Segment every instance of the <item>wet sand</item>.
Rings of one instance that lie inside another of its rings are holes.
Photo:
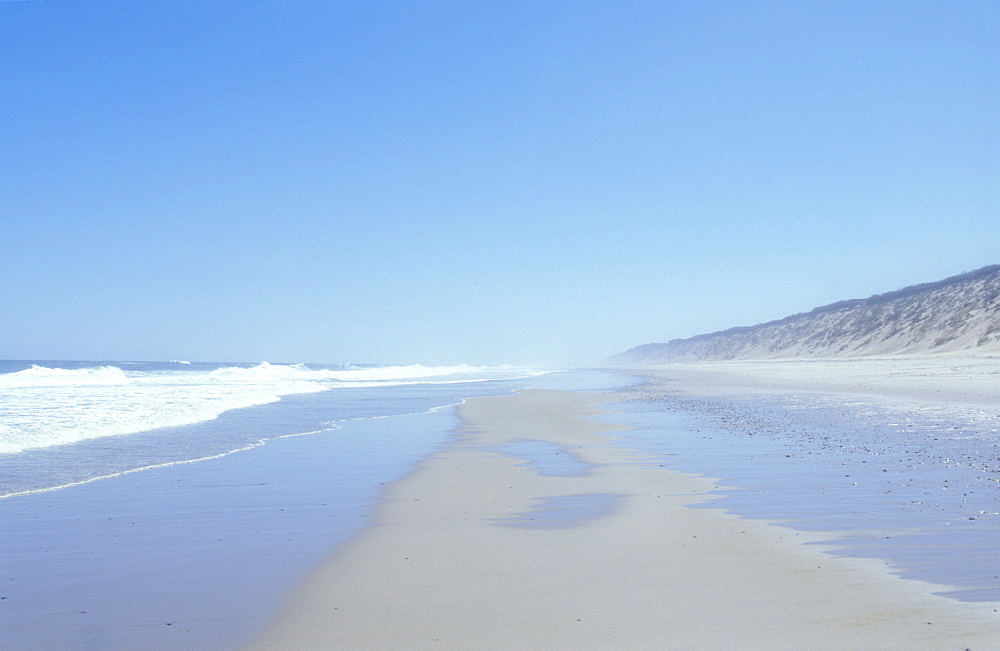
[[[514,396],[470,399],[459,411],[467,426],[452,446],[426,459],[412,475],[388,487],[371,526],[343,547],[294,592],[283,612],[253,648],[675,648],[695,646],[753,648],[994,648],[1000,645],[1000,617],[991,603],[963,603],[930,594],[942,586],[893,577],[881,561],[827,556],[806,534],[735,516],[719,509],[689,509],[718,487],[711,480],[671,471],[616,440],[613,426],[595,420],[604,395],[533,390]],[[574,456],[569,470],[553,471],[540,458],[530,463],[522,441],[538,441],[534,454]]]

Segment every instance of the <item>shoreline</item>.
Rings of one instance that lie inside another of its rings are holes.
[[[368,514],[378,502],[384,483],[406,476],[417,461],[446,443],[458,420],[450,410],[434,408],[345,421],[341,427],[312,434],[277,437],[251,449],[195,462],[164,465],[53,490],[0,499],[0,513],[5,553],[0,565],[4,583],[0,603],[0,649],[100,647],[110,649],[230,649],[248,643],[280,608],[283,596],[336,547],[367,525]],[[233,425],[257,423],[262,427],[284,424],[304,409],[302,404],[278,403],[233,415]]]
[[[423,461],[411,475],[387,487],[372,524],[336,552],[294,591],[283,611],[252,648],[524,647],[551,648],[724,646],[784,648],[812,646],[925,648],[995,646],[1000,642],[1000,619],[991,603],[963,603],[930,594],[943,586],[892,577],[883,561],[832,557],[813,544],[818,538],[713,509],[690,509],[719,486],[711,480],[666,469],[615,439],[616,426],[594,419],[614,396],[528,389],[518,395],[470,399],[457,410],[465,424],[454,443]],[[585,473],[549,475],[502,447],[522,440],[547,442],[586,465]]]

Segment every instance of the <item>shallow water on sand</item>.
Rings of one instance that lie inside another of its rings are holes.
[[[531,528],[564,528],[576,526],[613,514],[626,496],[610,493],[583,493],[576,494],[542,497],[537,498],[533,509],[510,517],[496,520],[495,525]]]
[[[670,468],[709,476],[726,485],[713,500],[699,504],[697,508],[723,508],[744,516],[775,521],[793,529],[828,533],[833,554],[885,559],[900,576],[952,586],[941,594],[965,601],[1000,601],[1000,422],[997,414],[979,408],[911,403],[880,404],[876,401],[812,395],[749,399],[696,398],[639,391],[611,420],[623,419],[641,428],[621,435],[653,460],[668,462]]]
[[[508,443],[499,447],[498,451],[524,461],[521,465],[544,476],[559,476],[572,477],[585,475],[593,465],[583,461],[568,447],[545,441],[537,440],[523,439]]]
[[[576,373],[503,381],[362,389],[289,396],[276,403],[228,412],[216,420],[152,434],[158,451],[211,444],[211,438],[269,439],[265,444],[212,459],[152,468],[53,490],[0,498],[0,648],[141,648],[148,649],[233,648],[252,639],[278,610],[285,593],[334,549],[366,526],[385,484],[405,476],[420,460],[450,442],[461,423],[450,406],[474,395],[504,395],[524,386],[578,390],[616,389],[628,380],[600,373]],[[60,455],[50,455],[37,473],[29,462],[19,463],[26,476],[48,478],[61,455],[90,461],[103,445],[110,459],[123,451],[133,456],[140,441],[107,439],[69,447]]]
[[[365,524],[384,484],[404,476],[420,457],[434,451],[459,422],[450,410],[359,421],[334,431],[273,441],[257,449],[204,462],[164,467],[51,492],[0,500],[3,583],[0,587],[0,648],[229,648],[256,632],[279,606],[282,596],[309,569]]]

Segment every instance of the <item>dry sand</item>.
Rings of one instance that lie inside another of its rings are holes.
[[[662,378],[665,386],[695,394],[736,394],[753,395],[788,392],[812,392],[854,395],[893,401],[900,400],[994,408],[1000,407],[1000,355],[940,354],[936,355],[849,358],[679,363],[643,369],[642,373]]]
[[[317,570],[291,598],[286,609],[253,648],[352,648],[375,649],[452,648],[999,648],[1000,618],[993,604],[962,603],[929,594],[941,586],[895,578],[879,561],[830,557],[806,542],[806,534],[736,517],[721,510],[685,508],[716,486],[712,481],[667,470],[616,443],[609,426],[592,419],[603,396],[534,390],[514,396],[470,399],[459,411],[468,424],[460,439],[387,490],[374,523]],[[614,495],[616,511],[564,526],[511,526],[503,520],[533,512],[543,496]],[[544,440],[569,447],[575,456],[595,465],[583,476],[543,476],[519,459],[495,450],[496,446],[522,439]]]

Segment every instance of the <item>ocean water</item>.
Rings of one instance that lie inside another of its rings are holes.
[[[314,566],[366,526],[385,484],[405,476],[424,458],[451,441],[461,424],[453,407],[471,396],[508,394],[522,387],[605,391],[626,385],[630,379],[598,372],[566,373],[511,367],[361,367],[318,365],[0,361],[0,625],[0,648],[81,648],[224,649],[244,645],[277,611],[285,594]]]
[[[0,361],[0,498],[23,493],[46,490],[161,465],[195,461],[250,448],[274,438],[306,434],[341,427],[345,421],[429,410],[456,403],[464,395],[480,391],[466,388],[473,384],[530,378],[545,373],[537,369],[460,366],[441,367],[409,366],[367,367],[321,365],[233,364],[122,362],[54,362]],[[285,398],[285,420],[261,419],[251,408],[278,403]],[[417,393],[407,389],[419,385]]]

